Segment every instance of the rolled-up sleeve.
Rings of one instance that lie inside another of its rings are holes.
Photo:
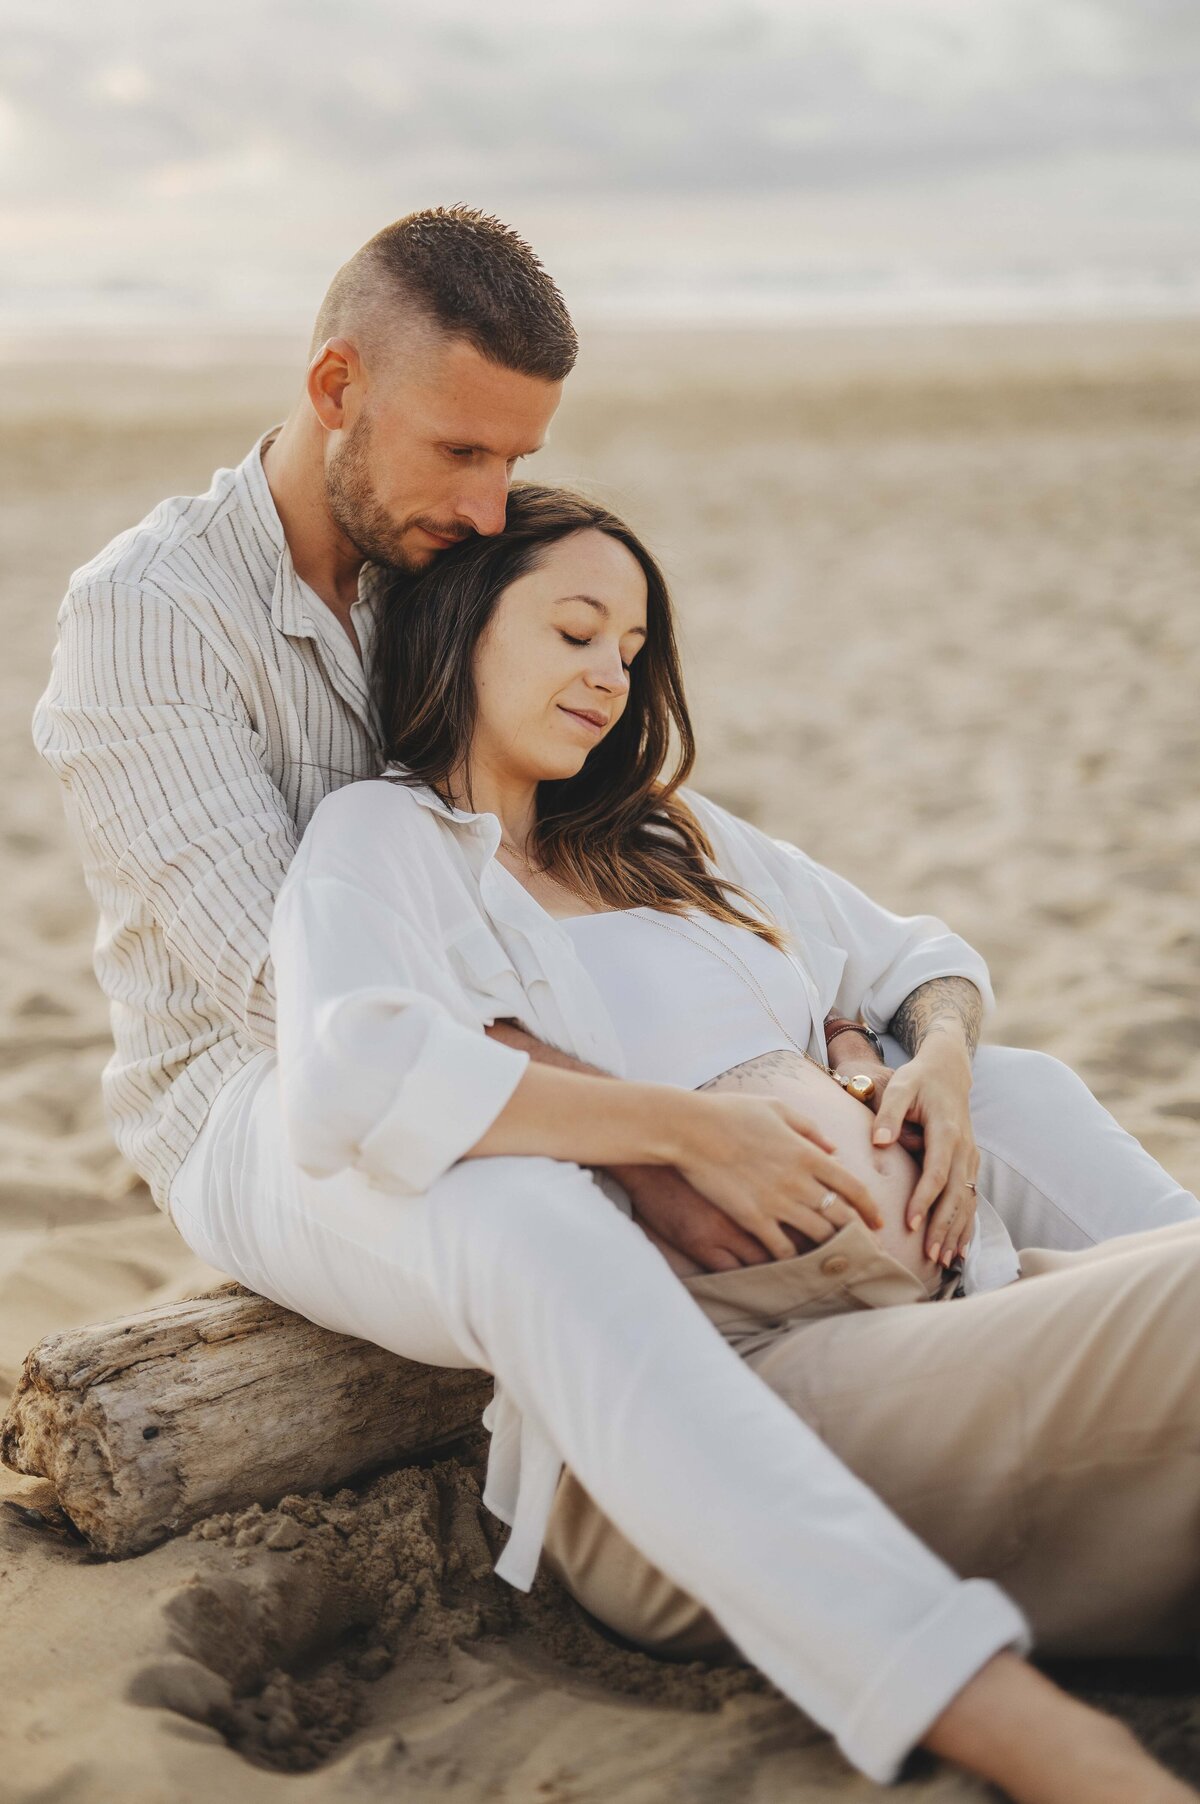
[[[279,1085],[290,1148],[300,1168],[318,1178],[357,1168],[377,1187],[407,1194],[420,1193],[467,1153],[502,1111],[528,1065],[528,1055],[488,1038],[481,1024],[468,1024],[456,994],[456,981],[424,921],[412,909],[402,885],[389,895],[377,869],[359,883],[348,874],[345,845],[332,847],[325,803],[318,812],[278,898],[270,938],[277,988]]]
[[[985,1017],[995,1008],[987,964],[979,953],[934,914],[898,915],[870,898],[864,892],[787,841],[774,837],[690,790],[684,794],[713,842],[719,872],[764,902],[770,896],[780,926],[792,934],[803,954],[825,948],[825,963],[836,975],[824,992],[823,1006],[851,1016],[859,1013],[877,1033],[886,1030],[906,997],[926,982],[943,977],[963,977],[977,986],[983,1000]]]

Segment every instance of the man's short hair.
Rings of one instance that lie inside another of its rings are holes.
[[[366,352],[383,347],[389,324],[406,315],[426,319],[447,334],[467,341],[486,358],[510,370],[551,381],[561,381],[572,369],[579,345],[562,295],[529,245],[513,230],[494,217],[464,206],[425,209],[405,216],[377,233],[335,275],[318,314],[310,354],[331,338],[353,331],[367,336]]]

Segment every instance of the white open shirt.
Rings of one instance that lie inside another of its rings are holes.
[[[430,789],[384,779],[351,782],[319,802],[278,895],[269,939],[276,981],[278,1080],[289,1144],[298,1168],[319,1179],[353,1167],[373,1187],[400,1195],[424,1192],[474,1145],[503,1108],[525,1070],[527,1055],[486,1037],[486,1025],[511,1018],[540,1040],[620,1077],[624,1058],[611,1018],[567,931],[493,861],[501,831],[496,815],[451,809]],[[986,966],[979,954],[935,916],[897,916],[787,842],[777,840],[695,793],[683,793],[713,844],[717,870],[747,890],[793,938],[788,953],[808,992],[813,1026],[809,1052],[824,1064],[823,1022],[832,1007],[884,1032],[906,996],[928,980],[956,975],[977,985],[987,1013],[995,1006]],[[484,1502],[514,1529],[495,1571],[524,1590],[531,1585],[563,1461],[538,1426],[525,1421],[499,1382],[483,1420],[492,1435]],[[964,1274],[966,1289],[991,1288],[1018,1276],[1017,1256],[997,1215],[980,1197],[979,1220]],[[632,1205],[617,1185],[600,1178],[605,1193],[628,1214]]]

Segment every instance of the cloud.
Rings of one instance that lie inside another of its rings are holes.
[[[10,35],[6,97],[21,126],[22,157],[5,156],[0,183],[14,201],[64,194],[113,198],[182,181],[190,163],[207,193],[221,180],[243,189],[249,168],[265,196],[292,179],[331,190],[350,181],[384,192],[419,177],[432,188],[469,186],[473,172],[516,192],[728,192],[928,179],[943,169],[1117,148],[1200,151],[1200,8],[1185,0],[970,0],[692,0],[692,4],[577,0],[569,7],[508,0],[502,10],[475,0],[397,7],[392,0],[348,0],[335,12],[320,0],[214,1],[191,15],[151,0],[111,0],[102,8],[60,3],[29,12]]]
[[[897,291],[1014,277],[1092,285],[1150,278],[1169,296],[1200,280],[1200,7],[1195,0],[730,0],[350,0],[209,0],[198,10],[143,0],[12,0],[0,90],[0,313],[25,318],[67,307],[83,318],[136,288],[148,311],[311,309],[333,266],[384,221],[417,206],[462,200],[497,211],[531,234],[572,298],[639,307],[647,295],[713,293],[732,280],[764,300],[858,283]]]

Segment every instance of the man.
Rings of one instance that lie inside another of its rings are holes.
[[[74,574],[61,611],[52,679],[35,712],[35,743],[59,776],[100,918],[95,967],[112,1007],[115,1047],[103,1084],[118,1142],[164,1209],[176,1210],[175,1182],[217,1102],[274,1041],[274,991],[268,944],[274,897],[312,811],[330,789],[376,773],[381,759],[368,684],[380,565],[419,570],[467,534],[501,532],[512,471],[541,446],[575,356],[576,338],[560,295],[526,244],[496,221],[458,207],[413,215],[378,233],[335,277],[317,320],[304,388],[283,426],[266,434],[237,469],[217,471],[207,495],[166,501]],[[883,1133],[898,1134],[908,1116],[925,1132],[923,1207],[935,1223],[966,1223],[977,1172],[1019,1243],[1074,1247],[1200,1212],[1061,1065],[1035,1054],[984,1048],[970,1077],[980,1000],[973,984],[949,975],[916,985],[892,1022],[894,1075],[874,1059]],[[615,1173],[660,1241],[712,1271],[764,1261],[766,1250],[673,1174],[628,1167]],[[857,1070],[875,1056],[851,1026],[832,1036],[831,1056]],[[536,1056],[555,1056],[501,1026]],[[878,1505],[879,1536],[892,1532]]]

